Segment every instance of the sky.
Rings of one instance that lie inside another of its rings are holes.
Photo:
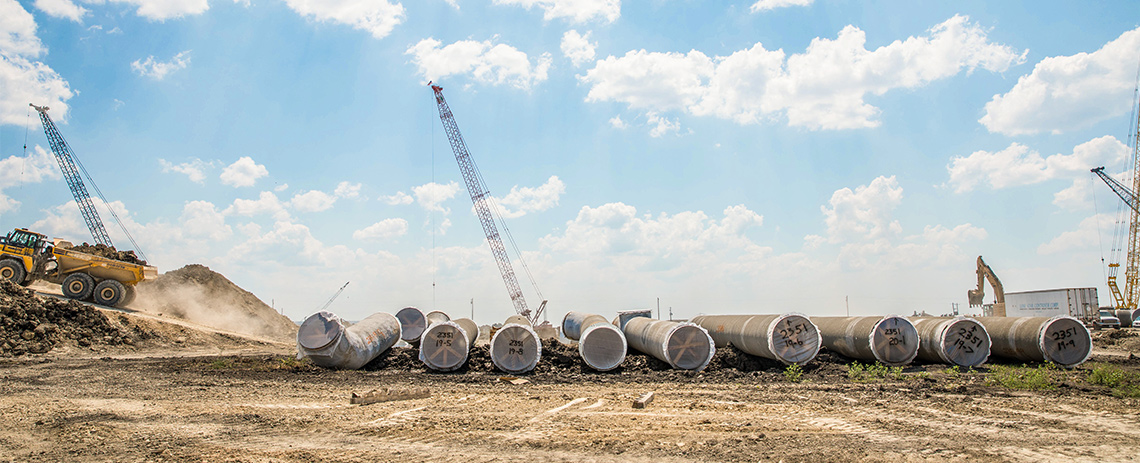
[[[613,315],[616,311],[660,307],[662,317],[688,318],[698,314],[799,312],[817,316],[963,312],[970,314],[965,292],[976,287],[975,259],[982,255],[1008,291],[1097,286],[1102,306],[1112,304],[1105,280],[1123,204],[1089,169],[1099,166],[1130,185],[1140,50],[1140,11],[1135,2],[1004,1],[662,0],[0,0],[0,228],[24,227],[76,242],[92,240],[54,159],[32,104],[43,105],[108,202],[94,199],[118,249],[134,248],[107,211],[112,207],[152,264],[164,272],[195,263],[208,265],[296,321],[319,310],[346,281],[351,283],[327,309],[350,320],[411,306],[497,323],[514,312],[446,137],[429,81],[439,85],[532,279],[512,255],[529,307],[544,299],[553,324],[570,310]]]

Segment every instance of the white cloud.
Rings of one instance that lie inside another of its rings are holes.
[[[1103,213],[1088,217],[1082,220],[1075,230],[1064,232],[1054,238],[1047,243],[1041,245],[1037,248],[1037,252],[1042,255],[1049,255],[1091,248],[1095,248],[1100,245],[1101,236],[1106,234],[1111,235],[1114,231],[1116,219],[1112,213]]]
[[[290,202],[290,206],[295,209],[302,212],[320,212],[331,208],[336,202],[336,197],[317,190],[313,190],[303,193],[299,193],[294,196]]]
[[[426,210],[433,211],[438,211],[446,214],[450,213],[450,209],[442,207],[441,203],[447,200],[454,198],[459,190],[459,184],[453,181],[447,184],[429,183],[412,188],[417,202]]]
[[[264,165],[256,164],[250,157],[246,156],[240,158],[232,164],[224,168],[220,176],[222,183],[236,187],[244,187],[253,186],[257,179],[267,176],[268,172]]]
[[[589,42],[590,31],[583,35],[575,30],[568,30],[563,36],[561,43],[561,50],[564,56],[571,60],[574,66],[577,67],[595,58],[595,50],[598,44]]]
[[[406,220],[399,218],[389,218],[376,223],[363,229],[354,231],[353,236],[354,239],[363,241],[368,240],[384,240],[406,235],[408,228],[408,224]]]
[[[580,79],[590,87],[586,100],[590,102],[612,101],[626,103],[630,108],[651,111],[684,111],[697,116],[713,116],[749,125],[784,114],[790,126],[801,126],[816,130],[877,127],[879,110],[865,101],[867,94],[880,95],[897,88],[913,88],[966,71],[971,72],[978,67],[999,73],[1024,60],[1024,56],[1008,47],[988,42],[984,29],[962,16],[955,16],[930,29],[928,36],[907,38],[873,50],[866,50],[866,33],[853,26],[846,26],[835,39],[815,38],[805,52],[786,57],[782,50],[768,51],[761,43],[724,57],[710,57],[695,49],[687,53],[660,53],[634,50],[619,58],[611,56],[600,61]]]
[[[56,166],[54,156],[39,146],[35,146],[32,153],[22,157],[13,156],[0,160],[0,213],[5,213],[13,211],[19,208],[21,202],[7,196],[3,193],[4,189],[25,184],[39,183],[44,181],[61,179],[62,175]]]
[[[531,212],[541,212],[552,208],[557,205],[560,197],[565,191],[565,184],[556,176],[551,176],[544,184],[536,188],[514,186],[506,196],[496,201],[501,207],[503,216],[508,218],[519,217]]]
[[[401,3],[392,3],[387,0],[285,0],[288,6],[302,16],[320,21],[344,24],[370,33],[375,39],[381,39],[389,35],[395,27],[404,21],[406,14],[405,10]]]
[[[274,193],[266,191],[262,191],[257,200],[235,199],[232,205],[222,212],[227,215],[249,216],[268,215],[272,216],[276,220],[289,220],[289,215],[284,205]]]
[[[69,0],[36,0],[34,4],[35,7],[53,17],[67,19],[76,22],[81,22],[81,18],[88,13],[88,10],[77,5]]]
[[[566,18],[569,22],[581,23],[593,20],[602,20],[612,23],[620,17],[621,1],[617,0],[494,0],[494,4],[507,5],[517,5],[529,9],[536,6],[544,10],[544,19],[549,20],[560,18]]]
[[[162,173],[175,172],[185,174],[190,181],[203,185],[206,177],[204,170],[214,166],[213,162],[206,162],[194,157],[191,161],[182,163],[176,165],[164,159],[158,160],[162,168]]]
[[[1087,197],[1076,198],[1076,194],[1087,190],[1076,183],[1088,181],[1090,167],[1119,165],[1128,159],[1130,152],[1129,148],[1112,136],[1103,136],[1075,146],[1072,154],[1057,154],[1044,158],[1038,152],[1018,143],[1013,143],[1008,147],[998,152],[976,151],[965,157],[955,157],[947,167],[950,176],[948,182],[959,193],[971,191],[980,185],[987,184],[993,190],[1034,184],[1056,179],[1074,180],[1074,186],[1058,194],[1054,201],[1059,205],[1087,204]]]
[[[180,220],[182,232],[186,238],[206,239],[216,242],[228,239],[233,235],[232,228],[225,224],[225,216],[223,212],[218,211],[215,205],[206,201],[191,201],[185,204]]]
[[[198,15],[209,9],[208,0],[108,0],[113,3],[123,3],[139,7],[136,12],[140,16],[152,20],[164,21],[168,19],[179,18],[188,15]]]
[[[282,192],[288,189],[289,185],[286,183],[274,187],[274,191],[277,192]]]
[[[156,61],[153,56],[149,56],[144,60],[137,60],[131,63],[131,69],[141,76],[150,77],[156,80],[162,80],[171,73],[186,68],[190,63],[189,50],[178,53],[167,62]]]
[[[649,123],[652,128],[649,133],[651,137],[658,138],[667,133],[677,133],[680,129],[680,125],[679,121],[675,119],[671,120],[665,117],[660,116],[655,112],[648,112],[646,115]]]
[[[621,119],[620,116],[616,116],[608,120],[612,127],[623,130],[629,127],[628,124]]]
[[[52,107],[51,115],[58,119],[66,119],[69,107],[65,102],[73,96],[68,84],[59,74],[43,63],[34,60],[48,51],[36,35],[37,26],[33,16],[15,0],[0,0],[0,90],[0,124],[25,125],[27,121],[28,102]]]
[[[815,0],[759,0],[750,7],[751,12],[757,12],[771,10],[779,8],[798,6],[810,6]]]
[[[830,206],[821,206],[828,232],[828,241],[832,243],[862,240],[873,240],[901,233],[901,225],[893,219],[893,211],[901,202],[904,193],[894,176],[884,177],[880,176],[867,185],[861,185],[853,191],[849,188],[844,188],[834,192],[829,202]]]
[[[381,197],[380,199],[390,205],[407,205],[412,204],[415,200],[412,196],[405,193],[401,191],[396,193],[395,195]]]
[[[360,191],[362,188],[362,184],[358,183],[353,184],[347,181],[342,181],[337,186],[334,192],[334,195],[339,198],[354,199],[360,197]]]
[[[412,61],[426,81],[435,81],[446,76],[469,74],[471,78],[477,82],[494,85],[508,85],[522,89],[529,89],[535,84],[546,80],[552,59],[550,53],[545,53],[538,57],[533,64],[527,54],[509,45],[494,43],[494,39],[481,42],[469,40],[459,41],[440,48],[441,42],[429,37],[408,48],[406,54],[413,55]]]
[[[1137,52],[1140,48],[1140,27],[1124,33],[1095,52],[1045,58],[1038,63],[1030,74],[1021,76],[1010,91],[1002,95],[996,95],[985,106],[985,114],[979,121],[991,132],[1014,135],[1048,132],[1054,133],[1088,127],[1098,122],[1125,114],[1134,109],[1126,103],[1132,100]]]

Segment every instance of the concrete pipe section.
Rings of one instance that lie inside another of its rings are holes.
[[[932,317],[923,317],[911,319],[917,329],[920,341],[918,358],[927,361],[969,367],[980,365],[989,358],[991,346],[991,339],[985,327],[974,319],[967,317],[948,318]]]
[[[819,330],[823,346],[847,357],[854,359],[880,363],[891,366],[899,366],[911,363],[919,353],[919,338],[917,329],[908,319],[898,316],[886,316],[884,317],[813,317],[812,320]]]
[[[430,369],[443,372],[453,371],[463,366],[466,362],[479,331],[478,326],[470,319],[463,318],[433,324],[426,330],[421,340],[419,352],[419,359]]]
[[[980,317],[975,319],[982,324],[991,337],[991,354],[999,357],[1023,361],[1042,362],[1049,361],[1065,367],[1074,367],[1084,362],[1090,357],[1092,349],[1092,340],[1088,329],[1076,318],[1065,316],[1054,317]]]
[[[401,326],[401,339],[410,344],[417,343],[420,339],[427,326],[427,321],[422,311],[415,307],[405,307],[397,312],[395,315]]]
[[[643,317],[635,317],[626,321],[622,330],[630,347],[663,361],[676,369],[699,371],[705,368],[711,360],[715,352],[715,344],[705,329],[693,323],[657,320]]]
[[[432,311],[425,315],[426,324],[429,328],[432,324],[445,322],[450,321],[450,317],[445,313],[441,311]]]
[[[1120,328],[1128,328],[1133,327],[1136,321],[1133,316],[1134,311],[1129,309],[1118,309],[1113,312],[1120,322]]]
[[[491,340],[490,347],[490,354],[492,361],[497,368],[507,373],[516,374],[526,373],[534,369],[541,356],[541,345],[538,336],[526,318],[516,315],[507,319],[506,323],[495,333]]]
[[[563,318],[562,329],[567,338],[578,341],[578,348],[581,358],[590,368],[600,371],[608,371],[618,367],[625,359],[628,347],[624,333],[600,315],[577,312],[570,312]]]
[[[314,364],[328,368],[357,369],[365,365],[390,348],[401,338],[401,325],[394,315],[386,313],[376,313],[351,326],[346,321],[331,313],[322,311],[307,317],[299,328],[297,340],[300,353],[312,360]]]
[[[703,327],[708,331],[718,347],[730,344],[748,354],[779,361],[785,364],[804,364],[815,358],[821,346],[821,341],[818,328],[806,315],[790,313],[778,315],[708,315],[695,317],[692,321]]]

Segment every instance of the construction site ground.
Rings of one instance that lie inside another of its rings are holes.
[[[861,373],[846,360],[827,353],[798,372],[723,348],[708,369],[700,374],[669,370],[651,358],[633,354],[619,371],[591,373],[573,359],[573,348],[548,344],[539,369],[513,383],[486,366],[485,347],[475,349],[471,366],[454,373],[429,373],[416,360],[413,348],[396,348],[358,372],[325,370],[296,359],[291,344],[237,336],[186,323],[165,323],[161,317],[104,311],[123,326],[145,326],[152,336],[136,345],[60,346],[47,353],[0,358],[0,461],[357,461],[361,462],[494,461],[586,462],[763,461],[1130,461],[1140,459],[1140,401],[1135,387],[1114,388],[1088,380],[1094,372],[1120,372],[1126,385],[1140,374],[1140,360],[1131,354],[1140,338],[1135,329],[1102,336],[1092,361],[1073,370],[1021,365],[960,369],[931,364]],[[350,395],[384,388],[427,391],[430,397],[357,405],[350,404]],[[994,380],[1009,372],[1046,373],[1049,388],[1026,389]],[[648,391],[656,395],[644,408],[633,408],[633,402]]]

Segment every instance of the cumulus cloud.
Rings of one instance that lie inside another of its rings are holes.
[[[650,112],[646,114],[649,124],[652,128],[649,133],[651,137],[658,138],[670,132],[675,133],[680,132],[680,125],[679,121],[675,119],[671,120],[665,117],[661,116],[655,112]]]
[[[27,120],[28,102],[52,107],[51,115],[56,119],[66,119],[69,107],[65,102],[73,96],[68,84],[59,74],[42,62],[34,60],[48,51],[36,35],[37,26],[33,16],[15,0],[0,0],[0,90],[0,124],[24,125]]]
[[[797,6],[810,6],[815,0],[759,0],[750,7],[752,13],[771,10],[781,8]]]
[[[1070,210],[1080,209],[1090,204],[1091,186],[1089,171],[1090,167],[1120,165],[1128,159],[1130,152],[1128,147],[1112,136],[1103,136],[1075,146],[1071,154],[1057,154],[1046,157],[1024,145],[1015,142],[1001,151],[993,152],[979,150],[965,157],[955,157],[947,167],[949,174],[948,184],[958,193],[967,192],[986,184],[994,190],[1034,184],[1057,179],[1073,181],[1072,186],[1055,194],[1054,204]]]
[[[912,37],[871,50],[866,49],[866,33],[854,26],[846,26],[835,39],[815,38],[804,53],[785,57],[783,50],[769,51],[761,44],[724,56],[710,57],[695,49],[687,53],[663,53],[634,50],[621,57],[608,56],[579,78],[590,87],[586,100],[590,102],[621,102],[633,109],[648,111],[682,111],[699,116],[712,116],[744,124],[752,124],[784,116],[790,126],[800,126],[815,130],[877,127],[880,110],[864,101],[868,94],[881,95],[893,89],[919,87],[933,81],[981,68],[998,73],[1024,61],[1024,53],[988,41],[985,30],[965,17],[957,15],[931,28],[926,36]]]
[[[149,56],[144,60],[137,60],[131,63],[131,69],[139,75],[152,78],[156,80],[162,80],[170,74],[176,71],[187,68],[190,63],[189,50],[178,53],[168,61],[156,61],[153,56]]]
[[[407,205],[411,204],[416,201],[412,196],[405,193],[401,191],[396,193],[395,195],[381,197],[380,199],[390,205]]]
[[[162,168],[162,173],[174,172],[187,175],[188,179],[193,182],[200,184],[204,184],[206,176],[205,170],[214,166],[213,161],[209,162],[201,161],[203,160],[195,158],[187,162],[181,163],[176,165],[164,159],[158,160]]]
[[[610,125],[615,128],[624,130],[629,127],[627,123],[620,118],[620,116],[615,116],[609,120]]]
[[[886,177],[879,176],[868,185],[861,185],[854,190],[843,188],[834,192],[829,202],[830,206],[821,206],[827,228],[829,242],[834,243],[856,240],[873,240],[901,232],[901,226],[893,217],[893,211],[901,202],[904,193],[894,176]]]
[[[564,17],[569,22],[582,23],[594,20],[604,21],[612,23],[620,17],[621,1],[617,0],[494,0],[494,4],[507,5],[515,5],[530,9],[536,6],[544,11],[544,20],[551,20]]]
[[[57,180],[62,178],[53,155],[39,146],[35,146],[32,153],[25,156],[13,156],[0,160],[0,213],[6,213],[18,209],[20,202],[7,196],[3,193],[4,189],[27,184],[39,183],[48,180]]]
[[[207,0],[108,0],[114,3],[122,3],[139,7],[136,12],[140,16],[152,20],[164,21],[168,19],[180,18],[189,15],[197,15],[205,12],[209,7]]]
[[[406,220],[399,218],[389,218],[371,225],[363,229],[354,231],[353,236],[354,239],[363,241],[374,240],[384,240],[406,235],[408,228],[408,224]]]
[[[228,239],[233,236],[233,229],[225,223],[225,216],[223,212],[219,211],[215,205],[206,201],[191,201],[186,203],[179,219],[184,237],[191,239],[206,239],[216,242]]]
[[[428,37],[407,49],[406,54],[412,55],[412,62],[418,67],[418,72],[427,81],[433,81],[453,75],[468,75],[476,82],[493,85],[509,85],[517,88],[529,90],[532,86],[547,79],[552,59],[550,53],[544,53],[532,62],[526,53],[508,45],[494,43],[495,39],[480,42],[469,40],[460,41],[441,47],[442,42]]]
[[[58,18],[67,19],[76,22],[81,22],[81,18],[88,13],[88,10],[77,5],[69,0],[36,0],[34,6],[50,16]]]
[[[1036,65],[1031,73],[1020,77],[1016,85],[1007,93],[995,96],[985,106],[985,114],[979,121],[991,132],[1014,135],[1048,132],[1056,133],[1088,127],[1098,122],[1129,113],[1132,108],[1124,103],[1130,101],[1134,85],[1137,52],[1140,48],[1140,27],[1124,33],[1095,52],[1045,58]]]
[[[276,220],[289,220],[289,215],[284,204],[273,192],[263,191],[256,200],[240,199],[235,199],[232,205],[222,212],[227,215],[234,215],[251,217],[261,215],[270,215]]]
[[[1103,213],[1088,217],[1082,220],[1075,230],[1064,232],[1038,247],[1037,252],[1042,255],[1050,255],[1084,249],[1095,248],[1100,245],[1101,236],[1113,234],[1116,223],[1116,217],[1109,213]]]
[[[240,158],[232,164],[224,168],[220,176],[222,183],[236,187],[244,187],[253,186],[257,179],[267,176],[268,172],[265,166],[258,164],[249,157],[245,156]]]
[[[426,210],[433,211],[438,211],[446,214],[450,213],[450,209],[440,206],[445,201],[454,198],[459,190],[459,184],[453,181],[447,184],[430,183],[419,186],[413,187],[413,193],[418,204]]]
[[[318,21],[344,24],[370,33],[375,39],[381,39],[389,35],[395,27],[404,21],[406,14],[405,10],[401,3],[392,3],[387,0],[286,0],[286,4],[297,13],[307,18],[311,18]]]
[[[557,205],[560,197],[565,191],[565,184],[556,176],[552,176],[542,185],[535,188],[514,186],[506,196],[496,201],[502,208],[502,215],[509,218],[520,217],[528,213],[545,211]]]
[[[317,190],[312,190],[304,193],[299,193],[295,195],[290,202],[291,207],[301,212],[321,212],[329,209],[335,204],[337,197]]]
[[[343,181],[339,183],[334,191],[334,195],[339,198],[355,199],[360,197],[360,191],[362,188],[362,184],[358,183],[353,184],[347,181]]]
[[[595,50],[598,44],[589,42],[590,31],[583,35],[575,30],[568,30],[563,36],[561,43],[561,50],[564,56],[571,60],[574,66],[577,67],[595,58]]]

